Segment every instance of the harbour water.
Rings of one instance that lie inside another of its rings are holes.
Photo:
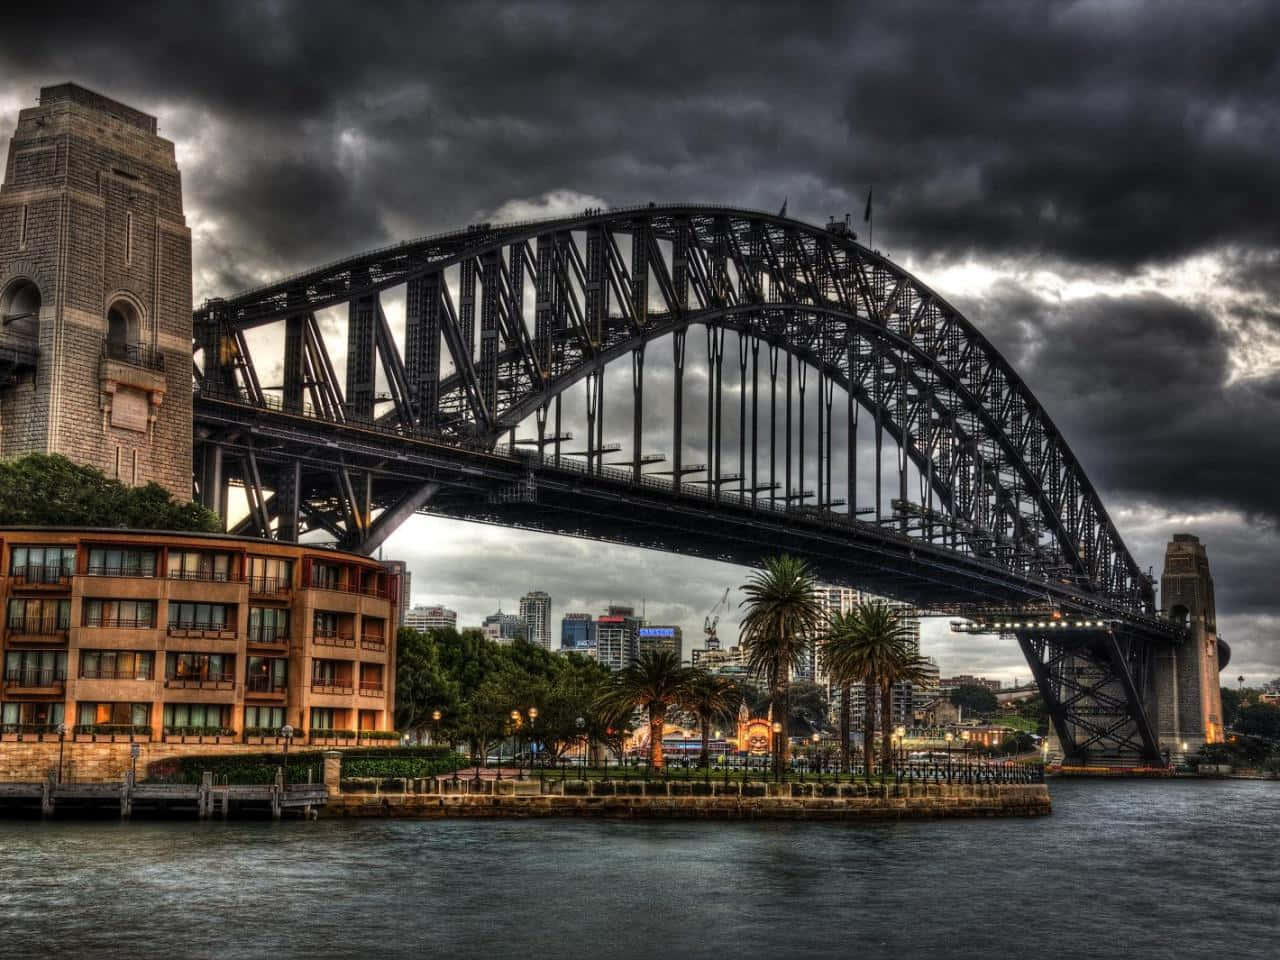
[[[1059,781],[1052,784],[1056,812],[1048,818],[870,824],[551,821],[113,822],[0,821],[0,954],[7,957],[409,958],[436,957],[912,957],[1274,958],[1280,953],[1280,784],[1248,781]]]

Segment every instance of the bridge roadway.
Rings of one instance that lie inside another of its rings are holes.
[[[563,455],[559,458],[501,444],[489,449],[439,438],[412,436],[371,424],[343,423],[254,405],[247,399],[198,392],[195,399],[196,430],[218,435],[218,445],[228,454],[253,458],[258,470],[301,461],[328,478],[338,464],[349,471],[377,476],[376,489],[386,502],[368,504],[385,510],[376,522],[397,526],[412,512],[592,539],[747,565],[773,551],[787,551],[806,558],[822,578],[911,603],[924,612],[963,614],[999,608],[1047,608],[1120,623],[1154,638],[1178,640],[1182,631],[1168,621],[1139,613],[1108,597],[1092,595],[1069,582],[1029,578],[992,561],[906,536],[893,529],[898,519],[879,524],[829,510],[791,507],[694,484],[673,485],[669,479],[643,476],[637,484],[632,470],[597,466],[590,470],[582,459]],[[394,513],[407,495],[415,510]]]

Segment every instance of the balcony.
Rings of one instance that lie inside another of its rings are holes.
[[[235,675],[231,673],[223,673],[204,676],[193,676],[167,675],[164,681],[165,688],[174,689],[235,690]]]
[[[313,678],[311,685],[312,693],[343,696],[349,696],[355,693],[350,681],[339,678]]]
[[[13,567],[10,572],[11,587],[15,589],[66,590],[70,587],[72,571],[63,565],[28,565]]]
[[[0,741],[9,742],[55,742],[59,740],[56,724],[18,723],[7,723],[0,725]]]
[[[143,569],[136,566],[124,565],[91,565],[86,568],[85,575],[95,577],[138,578],[155,579],[154,569],[150,570]]]
[[[251,645],[281,649],[287,649],[290,643],[288,630],[284,629],[264,629],[250,630],[246,641]]]
[[[385,689],[381,681],[361,681],[359,691],[360,696],[369,697],[381,697],[385,696]]]
[[[169,571],[166,579],[178,581],[226,583],[241,582],[234,579],[225,571],[220,572],[209,569],[189,571]]]
[[[141,618],[113,617],[99,617],[86,617],[84,626],[90,628],[117,629],[155,629],[155,617]]]
[[[136,741],[147,742],[151,740],[152,728],[148,725],[114,724],[77,724],[73,729],[73,736],[76,742],[132,742]]]
[[[66,644],[70,625],[57,619],[32,618],[11,620],[6,626],[6,636],[9,641],[25,643],[49,643]]]
[[[357,732],[353,730],[345,730],[329,729],[317,730],[313,729],[309,734],[308,739],[312,745],[338,745],[354,743],[357,739]]]
[[[380,588],[373,584],[360,585],[338,580],[332,580],[313,575],[307,583],[308,589],[323,590],[382,599],[389,599],[389,591],[385,588]]]
[[[12,693],[29,694],[61,694],[65,687],[65,670],[56,668],[17,668],[6,671],[4,675],[4,689]]]
[[[234,730],[228,727],[165,726],[162,731],[162,740],[166,743],[192,743],[231,744],[236,742],[236,735]]]
[[[292,591],[292,584],[290,578],[256,577],[249,577],[249,592],[251,596],[282,599],[288,598]]]
[[[283,698],[287,693],[288,686],[287,681],[281,680],[271,676],[255,675],[247,678],[245,686],[246,695],[260,698],[265,697],[276,699]]]
[[[136,669],[81,669],[80,679],[103,680],[123,680],[148,682],[152,680],[152,671],[148,669],[142,672]]]
[[[316,645],[349,648],[355,648],[356,642],[354,634],[338,631],[318,630],[313,633],[312,643]]]
[[[147,345],[115,342],[103,339],[101,356],[103,360],[112,361],[150,371],[163,372],[165,367],[163,354],[158,350]]]
[[[377,652],[385,652],[387,648],[385,637],[377,634],[366,634],[361,637],[360,645],[362,649]]]
[[[236,632],[234,628],[226,625],[203,624],[194,622],[173,621],[168,624],[167,632],[169,636],[194,639],[219,640],[236,640]]]

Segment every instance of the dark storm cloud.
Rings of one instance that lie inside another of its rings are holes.
[[[1271,150],[1280,132],[1279,9],[1267,4],[900,4],[874,11],[762,4],[702,5],[470,4],[446,7],[285,2],[259,5],[124,5],[105,18],[94,5],[47,28],[59,5],[7,17],[4,72],[18,88],[71,77],[127,99],[217,127],[209,145],[234,162],[204,156],[188,174],[193,196],[231,223],[250,251],[292,267],[398,235],[454,226],[505,201],[567,186],[617,203],[686,197],[774,207],[790,195],[790,209],[812,218],[856,208],[869,182],[877,184],[880,236],[897,249],[1035,252],[1121,266],[1227,242],[1275,246],[1280,174]],[[148,37],[147,56],[129,55],[138,36]]]

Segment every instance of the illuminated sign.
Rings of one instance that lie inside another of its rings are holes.
[[[638,629],[638,637],[645,638],[671,638],[675,636],[675,628],[669,627],[643,627]]]

